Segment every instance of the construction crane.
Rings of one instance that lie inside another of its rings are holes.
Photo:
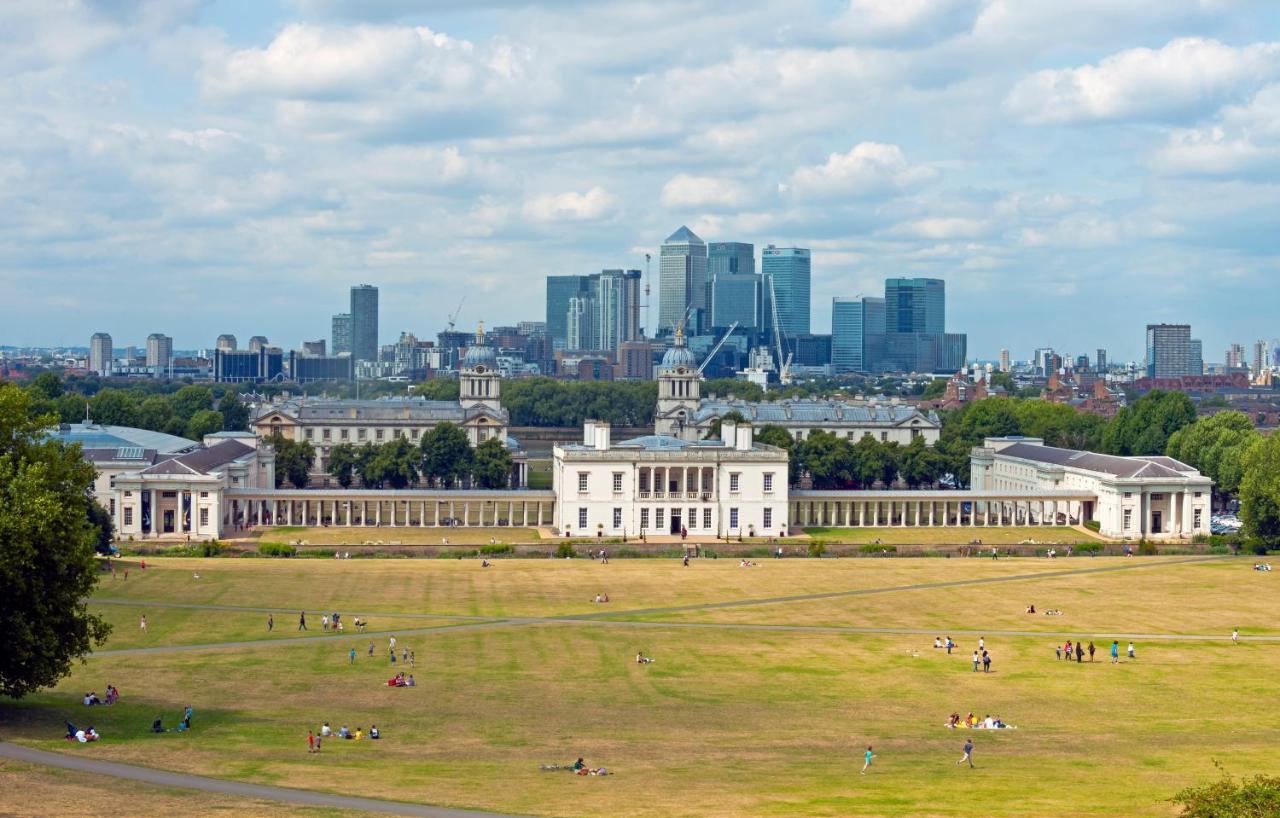
[[[454,331],[456,320],[464,303],[465,303],[466,295],[464,294],[457,307],[449,317],[448,320],[448,331],[450,332]]]
[[[732,334],[740,322],[734,321],[729,327],[724,335],[713,347],[697,370],[699,377],[724,344]]]
[[[782,344],[782,334],[778,315],[776,291],[773,276],[769,275],[765,277],[769,284],[773,331],[775,344],[778,356],[777,366],[778,364],[779,383],[785,386],[791,383],[790,367],[792,356],[790,352],[785,353]]]

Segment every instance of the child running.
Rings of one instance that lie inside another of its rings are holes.
[[[865,775],[872,763],[873,758],[875,757],[873,753],[872,746],[868,745],[865,752],[865,759],[864,766],[859,773]]]

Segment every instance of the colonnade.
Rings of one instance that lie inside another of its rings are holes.
[[[486,498],[438,492],[427,496],[406,497],[403,493],[387,493],[375,497],[356,489],[342,496],[318,497],[314,491],[255,492],[251,490],[229,490],[224,498],[223,524],[227,527],[280,526],[406,527],[493,526],[534,527],[551,524],[554,519],[554,495],[550,492],[519,492],[515,495]]]
[[[639,471],[639,499],[662,499],[669,495],[671,499],[693,499],[710,500],[715,498],[715,471],[713,467],[692,466],[688,467],[672,466],[640,466]]]
[[[877,492],[878,497],[840,497],[838,492],[794,492],[791,501],[791,522],[799,526],[845,527],[1039,526],[1078,525],[1088,518],[1094,497],[1088,496],[1032,496],[1014,497],[986,494],[955,493],[946,498],[924,497],[912,492]]]

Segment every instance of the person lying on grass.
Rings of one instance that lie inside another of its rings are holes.
[[[653,657],[646,657],[643,651],[639,651],[636,656],[636,664],[647,664],[652,663],[656,661]]]

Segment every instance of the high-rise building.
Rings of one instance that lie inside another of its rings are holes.
[[[1001,348],[999,355],[999,372],[1009,372],[1011,369],[1011,362],[1010,351],[1006,348]]]
[[[756,270],[753,244],[738,242],[713,242],[708,244],[707,285],[708,290],[706,303],[709,313],[714,311],[711,289],[717,276],[754,274]],[[709,317],[709,326],[728,326],[728,324],[716,324],[714,317]]]
[[[678,324],[682,326],[691,310],[706,310],[707,254],[706,244],[686,226],[682,226],[667,238],[660,250],[660,269],[659,320],[658,334],[670,332]]]
[[[1196,369],[1196,362],[1201,356],[1195,354],[1189,324],[1149,324],[1146,328],[1146,376],[1154,378],[1177,377],[1201,373],[1203,369]]]
[[[233,351],[237,349],[237,340],[234,334],[222,334],[217,337],[215,347],[217,349],[225,351]]]
[[[326,343],[324,339],[319,339],[314,341],[303,341],[301,345],[301,351],[304,355],[313,356],[326,356]]]
[[[1196,375],[1201,375],[1204,373],[1203,350],[1202,340],[1193,338],[1190,342],[1189,374]]]
[[[100,375],[105,375],[109,374],[113,358],[113,343],[110,334],[103,332],[98,332],[91,336],[90,345],[89,366],[90,370]]]
[[[517,330],[518,334],[528,337],[543,336],[547,335],[547,324],[544,322],[526,320],[517,322]]]
[[[1095,370],[1099,373],[1106,373],[1108,366],[1107,350],[1103,348],[1098,348],[1096,351],[1095,364]]]
[[[831,363],[834,374],[874,371],[884,349],[885,321],[885,299],[872,297],[862,298],[835,297],[832,303]]]
[[[249,351],[254,352],[258,352],[269,346],[269,342],[266,336],[256,335],[250,338],[248,344]]]
[[[351,338],[351,351],[356,360],[378,361],[379,355],[379,323],[378,290],[375,286],[367,285],[352,286],[350,294]]]
[[[1259,378],[1264,370],[1268,368],[1269,350],[1266,340],[1257,340],[1253,346],[1253,363],[1251,369],[1251,374],[1254,379]]]
[[[780,248],[770,244],[762,251],[761,270],[764,277],[764,288],[769,298],[777,298],[776,307],[780,329],[785,335],[794,336],[809,333],[811,320],[811,255],[809,249],[796,247]]]
[[[173,338],[162,333],[153,333],[147,337],[146,366],[165,369],[170,366],[173,356]]]
[[[740,328],[757,329],[765,325],[762,276],[754,273],[733,273],[721,272],[713,275],[710,282],[711,297],[709,317],[709,326],[716,328],[725,328],[737,322]]]
[[[597,276],[592,276],[596,281],[596,298],[598,309],[597,349],[605,350],[616,353],[622,343],[634,340],[640,335],[639,315],[641,270],[605,269]]]
[[[1225,365],[1228,370],[1238,370],[1246,367],[1245,358],[1245,351],[1243,345],[1236,343],[1232,343],[1226,352],[1225,357]]]
[[[567,336],[566,349],[578,351],[598,349],[599,303],[595,296],[584,293],[570,297],[566,321]]]
[[[334,354],[352,353],[352,318],[351,313],[333,314],[331,325],[331,347]]]
[[[558,347],[565,348],[568,344],[568,313],[571,299],[587,293],[589,286],[589,277],[580,275],[554,275],[546,277],[546,332]]]
[[[964,346],[954,339],[949,342],[945,337],[945,282],[939,279],[925,278],[890,278],[885,283],[886,349],[883,368],[896,371],[915,372],[953,371],[963,364],[963,355],[957,363],[956,352]]]

